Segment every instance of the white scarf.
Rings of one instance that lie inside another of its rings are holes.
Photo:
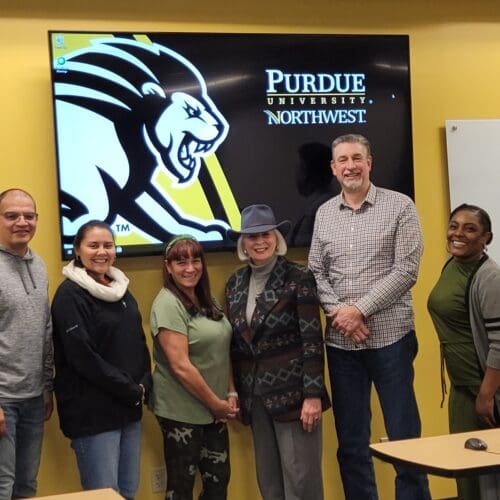
[[[111,266],[107,274],[113,279],[108,286],[99,283],[89,276],[84,268],[81,268],[74,265],[74,259],[70,263],[63,267],[62,274],[70,280],[86,290],[95,298],[108,302],[117,302],[125,295],[128,286],[129,280],[121,270]]]

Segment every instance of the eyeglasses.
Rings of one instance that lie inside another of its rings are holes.
[[[34,212],[5,212],[1,214],[6,221],[9,222],[16,222],[22,217],[27,222],[33,222],[38,218],[38,214]]]

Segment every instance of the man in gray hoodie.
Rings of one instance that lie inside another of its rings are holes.
[[[52,397],[53,357],[50,314],[48,300],[48,278],[44,262],[27,246],[35,234],[38,217],[34,200],[28,193],[20,189],[10,189],[0,193],[0,500],[32,497],[36,495],[37,477],[41,453],[44,421],[50,417],[53,408]]]

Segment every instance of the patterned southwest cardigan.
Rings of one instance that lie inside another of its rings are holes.
[[[319,309],[314,278],[309,270],[279,256],[263,291],[256,299],[256,304],[250,325],[247,324],[246,309],[251,271],[249,266],[240,269],[229,278],[226,287],[226,297],[228,317],[233,327],[233,334],[231,350],[235,383],[239,395],[242,421],[249,425],[253,397],[260,397],[269,414],[276,420],[287,421],[299,419],[304,398],[321,397],[323,410],[329,409],[330,403],[324,384],[324,351]]]

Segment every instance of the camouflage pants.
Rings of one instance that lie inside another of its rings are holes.
[[[229,440],[227,426],[221,423],[215,423],[203,425],[188,424],[167,419],[157,416],[163,435],[165,460],[167,475],[167,488],[165,500],[192,500],[196,469],[200,471],[203,488],[198,500],[225,500],[227,496],[227,487],[230,475],[229,450]]]

